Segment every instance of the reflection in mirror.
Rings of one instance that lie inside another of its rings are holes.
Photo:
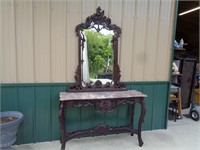
[[[89,29],[84,29],[82,33],[85,39],[84,47],[82,52],[83,62],[82,66],[83,78],[83,86],[84,86],[88,83],[92,84],[99,80],[103,83],[101,84],[106,84],[107,82],[112,83],[113,69],[113,52],[112,45],[111,41],[114,34],[113,30],[108,30],[104,28],[100,25],[94,25],[93,28]]]
[[[85,23],[78,24],[75,29],[76,33],[78,37],[78,64],[77,68],[75,72],[75,78],[76,84],[69,86],[69,91],[107,91],[126,90],[126,87],[124,83],[120,82],[121,73],[118,63],[118,39],[121,33],[121,29],[116,25],[111,23],[111,19],[105,16],[104,17],[104,12],[99,6],[93,15],[87,17]]]

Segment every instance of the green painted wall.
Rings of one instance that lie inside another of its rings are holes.
[[[19,129],[18,133],[17,144],[28,143],[40,142],[45,141],[58,140],[60,135],[59,128],[58,116],[59,110],[59,92],[67,91],[69,83],[48,83],[44,84],[1,84],[1,111],[9,111],[9,110],[22,112],[24,115],[24,120]],[[146,104],[147,112],[143,126],[143,130],[163,129],[167,127],[167,116],[168,96],[169,82],[162,81],[164,82],[127,82],[126,84],[128,89],[133,89],[138,90],[148,95],[148,96],[145,100]],[[116,111],[109,113],[100,113],[96,112],[92,107],[78,108],[71,108],[67,110],[67,118],[66,119],[68,123],[67,129],[71,130],[86,129],[94,126],[101,123],[105,123],[111,126],[119,126],[128,124],[130,119],[129,113],[130,109],[128,105],[123,105],[118,107]],[[135,112],[135,121],[139,118],[140,109],[139,105],[136,105]],[[137,125],[135,122],[135,128]]]

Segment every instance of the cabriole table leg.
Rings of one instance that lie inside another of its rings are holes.
[[[138,138],[139,146],[141,147],[143,145],[143,141],[141,135],[142,123],[143,123],[146,112],[145,103],[144,104],[144,99],[140,102],[141,108],[141,112],[138,124]]]
[[[65,108],[65,106],[64,102],[60,102],[60,108],[59,115],[60,129],[61,135],[60,139],[61,145],[61,150],[65,150],[66,138],[65,122],[64,112]]]
[[[135,107],[135,103],[131,104],[131,116],[130,114],[131,118],[131,129],[134,129],[134,113]],[[134,134],[133,130],[131,133],[131,136],[135,135]]]

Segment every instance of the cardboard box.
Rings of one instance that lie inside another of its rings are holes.
[[[194,89],[194,104],[200,104],[200,98],[199,97],[200,89]]]

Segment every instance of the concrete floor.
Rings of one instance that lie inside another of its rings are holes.
[[[130,134],[126,133],[114,135],[100,136],[94,137],[90,137],[75,139],[68,141],[66,145],[66,150],[200,150],[200,121],[196,122],[184,116],[182,120],[177,120],[177,122],[171,121],[168,122],[168,130],[162,130],[146,131],[142,132],[142,136],[144,143],[143,147],[138,146],[137,136],[130,136]],[[55,141],[51,142],[45,142],[32,144],[16,145],[12,146],[11,150],[56,150],[60,149],[60,145],[59,141]],[[185,112],[188,113],[188,111]]]

